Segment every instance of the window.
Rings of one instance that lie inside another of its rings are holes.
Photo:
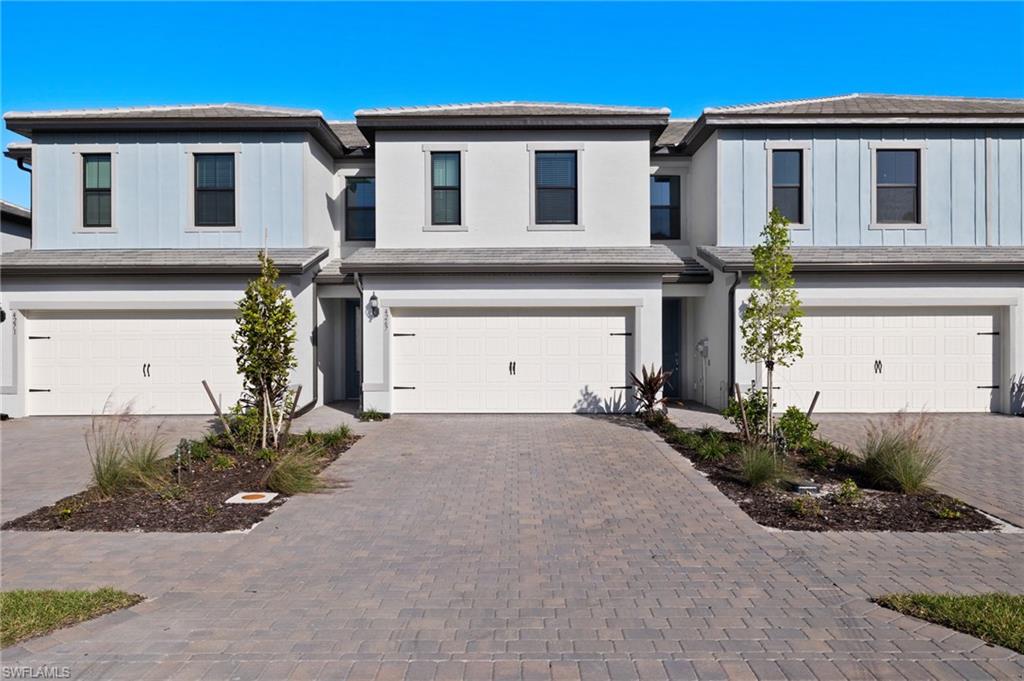
[[[876,221],[880,224],[921,224],[920,175],[920,152],[916,149],[877,149],[876,154],[876,184],[875,188]]]
[[[536,224],[577,224],[577,151],[535,151],[535,218]]]
[[[461,202],[460,152],[431,152],[431,225],[459,225],[461,221]]]
[[[83,227],[112,227],[112,209],[111,154],[83,154]]]
[[[196,226],[235,227],[235,155],[230,153],[198,154],[194,155],[195,193],[194,217]]]
[[[346,240],[375,240],[375,183],[373,177],[348,177],[346,185]]]
[[[680,178],[676,176],[652,176],[650,184],[651,200],[651,237],[655,239],[678,239],[680,235]]]
[[[804,224],[803,151],[798,149],[778,149],[772,151],[772,207],[778,209],[780,213],[792,223],[799,224]]]

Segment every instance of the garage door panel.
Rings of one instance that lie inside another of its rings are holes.
[[[414,368],[432,366],[422,347],[393,337],[392,384],[414,386],[416,391],[394,391],[394,411],[567,412],[580,408],[580,404],[615,403],[610,386],[624,382],[627,347],[624,337],[610,334],[625,332],[625,312],[594,310],[481,310],[469,311],[393,309],[394,333],[416,333],[416,339],[439,336],[450,339],[450,347],[479,347],[481,352],[452,354],[446,358],[444,374],[429,375]],[[509,369],[510,361],[516,364],[514,376]]]
[[[163,311],[150,313],[124,312],[29,313],[29,336],[50,336],[49,340],[30,339],[26,352],[28,387],[51,392],[30,392],[28,399],[29,414],[89,414],[119,408],[129,403],[137,413],[208,413],[211,405],[200,383],[205,379],[226,408],[237,402],[242,383],[236,372],[235,357],[231,336],[235,322],[230,314]],[[148,365],[148,376],[143,375],[143,365]]]
[[[948,411],[989,411],[993,406],[993,390],[977,387],[996,384],[999,336],[991,334],[998,324],[996,310],[989,308],[808,308],[803,327],[805,357],[795,361],[793,368],[779,370],[777,382],[783,388],[779,406],[794,404],[806,410],[816,389],[822,392],[816,411],[894,411],[902,409]]]

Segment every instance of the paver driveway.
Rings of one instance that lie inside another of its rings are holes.
[[[376,679],[891,678],[1015,678],[1024,672],[1021,656],[878,608],[866,598],[897,587],[967,591],[1024,588],[1019,566],[1024,555],[1022,535],[836,535],[769,532],[753,523],[677,455],[646,432],[610,419],[575,416],[398,417],[372,431],[328,472],[351,481],[349,489],[295,498],[248,534],[193,536],[2,533],[4,587],[103,584],[153,569],[153,577],[134,582],[152,598],[139,606],[5,651],[4,664],[69,666],[82,678],[341,678]]]

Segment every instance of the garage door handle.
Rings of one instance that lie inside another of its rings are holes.
[[[150,377],[149,369],[151,365],[149,363],[145,363],[142,368],[143,376],[146,377]]]
[[[514,360],[512,363],[512,375],[516,375],[516,363]]]
[[[881,374],[883,369],[883,365],[881,361],[882,360],[875,360],[874,365],[874,373],[877,374]]]
[[[41,389],[29,388],[29,392],[32,393],[44,392],[48,393],[51,392],[51,389]]]
[[[978,389],[999,389],[1000,385],[988,385],[986,386],[977,386]]]

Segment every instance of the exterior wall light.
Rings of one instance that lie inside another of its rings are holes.
[[[374,292],[369,299],[369,310],[371,318],[375,318],[379,316],[380,312],[379,306],[379,302],[378,298]]]

